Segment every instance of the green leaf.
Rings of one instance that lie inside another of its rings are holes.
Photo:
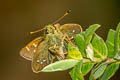
[[[119,23],[116,29],[116,31],[112,30],[112,29],[109,31],[106,43],[108,48],[108,53],[109,51],[108,56],[108,57],[113,58],[113,57],[118,58],[120,58],[119,54],[120,56],[120,23]]]
[[[102,75],[104,72],[107,66],[107,64],[102,64],[104,63],[101,64],[97,67],[94,69],[93,67],[93,69],[90,76],[90,80],[94,80],[95,78],[95,80],[99,78],[101,75],[102,77]]]
[[[83,73],[82,75],[81,69],[82,65],[82,61],[81,61],[71,70],[73,71],[69,72],[70,76],[71,76],[72,80],[84,80]]]
[[[85,32],[85,36],[86,46],[90,43],[91,40],[93,35],[95,32],[100,26],[99,24],[93,24],[95,25],[91,25]]]
[[[119,51],[120,43],[119,44],[120,40],[120,23],[119,23],[116,29],[115,35],[114,46],[115,44],[114,49],[114,55],[118,55],[119,54],[120,55]]]
[[[69,69],[76,65],[79,61],[80,60],[69,59],[64,60],[58,61],[47,66],[42,69],[42,72],[48,72],[61,71]]]
[[[109,80],[115,73],[118,69],[119,68],[119,64],[117,63],[113,63],[109,65],[108,65],[106,70],[105,71],[103,75],[100,79],[101,80]]]
[[[99,24],[93,24],[95,25],[91,25],[85,32],[82,32],[76,35],[75,38],[76,45],[77,45],[83,57],[86,57],[86,52],[85,51],[86,45],[87,47],[90,42],[94,33],[100,26]]]
[[[107,66],[107,64],[103,65],[94,73],[94,75],[96,79],[100,77],[103,73],[105,70]]]
[[[106,43],[108,50],[108,57],[113,58],[115,56],[114,51],[114,41],[115,31],[111,29],[110,29],[108,33],[108,34],[107,38]]]
[[[82,66],[81,70],[83,75],[86,76],[84,75],[88,74],[89,71],[93,68],[94,64],[95,63],[89,62],[88,63],[84,63]]]
[[[105,44],[103,39],[96,34],[95,34],[92,41],[92,44],[94,52],[94,57],[96,57],[96,61],[100,61],[105,59],[107,56],[108,52],[106,44]]]
[[[82,56],[78,48],[74,46],[69,43],[68,46],[68,54],[67,58],[70,59],[82,59]]]
[[[85,44],[84,35],[82,35],[82,32],[80,33],[75,36],[75,40],[76,44],[80,51],[83,57],[86,57],[85,48]]]

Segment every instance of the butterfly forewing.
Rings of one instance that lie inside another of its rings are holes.
[[[20,54],[21,56],[28,60],[32,60],[33,55],[36,51],[36,49],[40,43],[43,39],[42,37],[37,37],[39,38],[36,38],[26,45],[25,47],[21,49]]]
[[[45,41],[41,42],[41,43],[36,50],[36,51],[33,56],[32,62],[32,66],[33,72],[37,73],[41,71],[46,65],[50,64],[53,57],[53,55],[49,53],[48,48],[48,42],[46,41]]]
[[[60,31],[65,34],[65,33],[68,34],[69,37],[73,37],[74,35],[79,33],[82,32],[82,29],[80,25],[78,24],[65,24],[60,26]]]

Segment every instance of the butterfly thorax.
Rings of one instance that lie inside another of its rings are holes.
[[[58,29],[57,31],[53,25],[48,25],[46,29],[47,29],[47,31],[46,38],[44,39],[48,40],[49,46],[55,46],[53,45],[60,46],[61,46],[61,41],[62,43],[63,36],[62,31],[61,33]]]
[[[48,25],[47,28],[48,32],[47,30],[48,34],[46,36],[46,40],[48,40],[49,47],[49,51],[53,54],[56,55],[60,55],[58,56],[62,55],[62,57],[64,53],[63,52],[63,46],[64,36],[62,32],[60,32],[60,30],[55,29],[55,27],[51,25]]]

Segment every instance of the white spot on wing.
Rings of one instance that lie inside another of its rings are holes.
[[[40,63],[43,64],[43,62]]]
[[[41,61],[39,60],[35,61],[38,63]]]
[[[74,33],[75,31],[76,30],[71,31]]]
[[[44,63],[46,60],[43,60]]]

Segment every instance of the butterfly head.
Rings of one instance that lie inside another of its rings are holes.
[[[52,25],[50,24],[46,26],[46,30],[48,34],[51,33],[53,33],[55,31],[55,27]]]

